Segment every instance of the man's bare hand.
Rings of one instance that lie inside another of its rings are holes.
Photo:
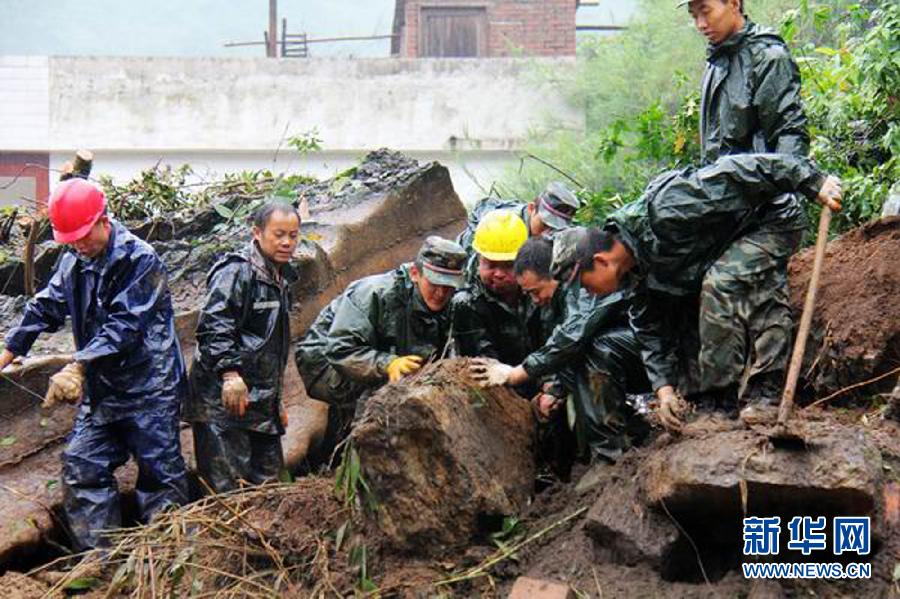
[[[684,419],[688,410],[688,404],[672,386],[663,386],[657,392],[657,396],[659,403],[656,412],[663,426],[670,432],[680,432],[684,424]]]
[[[839,212],[841,209],[841,202],[843,193],[841,180],[833,175],[828,175],[818,193],[817,200],[820,204],[829,208],[834,212]]]

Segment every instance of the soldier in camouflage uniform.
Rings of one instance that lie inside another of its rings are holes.
[[[698,30],[709,42],[707,63],[702,85],[700,116],[701,162],[705,166],[726,155],[767,152],[807,156],[810,140],[801,98],[801,84],[799,70],[783,40],[770,29],[755,24],[746,17],[742,0],[679,0],[678,6],[687,6]],[[783,383],[787,354],[784,348],[791,344],[792,324],[784,265],[799,243],[802,223],[783,221],[763,223],[753,236],[737,240],[708,278],[717,292],[733,294],[731,288],[746,280],[763,279],[755,287],[772,289],[767,299],[767,330],[751,332],[759,341],[755,348],[757,357],[751,369],[749,382],[755,395],[776,397]],[[720,320],[741,318],[707,310],[703,306],[701,312],[711,335],[729,326]],[[787,213],[798,199],[789,194],[771,200]]]
[[[543,381],[542,391],[532,400],[539,420],[549,420],[554,440],[549,451],[557,451],[567,431],[564,397],[571,396],[575,413],[575,430],[582,457],[614,459],[632,443],[629,434],[641,435],[645,428],[626,402],[625,393],[650,392],[641,362],[639,346],[627,319],[631,295],[628,289],[601,296],[591,294],[577,284],[561,285],[550,276],[553,242],[543,238],[531,238],[519,250],[515,263],[516,279],[523,290],[540,309],[542,346],[529,354],[517,367],[497,362],[486,362],[473,364],[473,377],[487,385],[505,385],[520,386],[530,381]],[[566,456],[556,456],[556,461],[565,461]]]
[[[206,302],[199,316],[196,333],[198,345],[190,373],[191,393],[184,410],[184,419],[192,424],[199,475],[217,492],[232,490],[243,482],[258,484],[277,480],[284,465],[280,435],[284,434],[287,418],[282,403],[283,375],[289,354],[290,337],[289,314],[291,304],[290,287],[296,276],[289,263],[298,242],[300,216],[291,205],[275,201],[262,205],[254,215],[253,239],[245,251],[227,255],[214,266],[208,277]]]
[[[594,293],[607,293],[632,285],[636,293],[629,317],[641,343],[643,359],[649,380],[660,401],[658,413],[665,426],[678,429],[685,406],[676,390],[686,394],[703,393],[698,399],[712,400],[727,409],[736,406],[738,386],[744,377],[780,367],[788,348],[783,336],[772,337],[771,330],[790,326],[772,305],[781,290],[772,287],[787,280],[783,271],[793,247],[775,242],[770,231],[797,231],[797,242],[803,221],[802,207],[793,199],[796,192],[839,210],[841,191],[839,180],[821,175],[808,159],[778,154],[724,156],[708,167],[667,172],[651,182],[641,199],[611,214],[603,230],[577,228],[561,233],[554,240],[553,275],[559,280],[579,279],[582,285]],[[685,319],[677,310],[689,305],[699,306],[701,316],[693,327],[684,326]]]
[[[347,435],[354,417],[361,414],[367,397],[386,382],[395,381],[418,370],[425,361],[441,356],[447,345],[450,322],[448,306],[453,293],[464,282],[463,271],[466,255],[457,243],[432,235],[425,240],[414,262],[387,273],[367,277],[351,283],[344,292],[323,310],[296,348],[295,360],[309,397],[329,403],[329,422],[324,441],[309,460],[311,469],[329,459],[334,449]]]

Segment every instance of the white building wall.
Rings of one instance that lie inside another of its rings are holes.
[[[169,164],[191,163],[199,174],[212,179],[225,172],[263,168],[329,176],[355,163],[364,152],[386,146],[425,160],[437,159],[448,166],[460,196],[469,203],[484,193],[473,178],[487,190],[516,159],[516,153],[532,129],[551,121],[562,127],[584,129],[583,111],[567,103],[559,88],[536,73],[558,70],[562,76],[575,65],[572,59],[458,59],[454,60],[344,59],[286,59],[52,57],[44,62],[44,87],[39,89],[34,69],[29,80],[0,70],[0,88],[17,81],[15,91],[6,97],[13,110],[0,121],[0,150],[49,150],[51,168],[58,168],[78,147],[94,150],[97,173],[109,172],[119,179],[129,178],[161,161]],[[286,143],[286,137],[316,129],[326,151],[300,159]],[[280,145],[277,165],[272,162]]]
[[[0,56],[0,150],[46,150],[49,145],[49,58],[39,56]]]

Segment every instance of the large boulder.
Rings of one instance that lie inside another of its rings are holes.
[[[377,524],[395,550],[434,555],[446,549],[464,546],[479,530],[480,526],[501,516],[521,513],[531,495],[535,476],[534,441],[535,424],[528,402],[506,388],[480,389],[468,378],[465,358],[430,364],[414,377],[384,387],[367,402],[366,409],[351,438],[360,458],[362,475],[377,502]]]

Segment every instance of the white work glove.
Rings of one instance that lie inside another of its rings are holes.
[[[59,403],[67,403],[76,404],[82,399],[84,377],[82,365],[76,362],[72,362],[67,365],[61,370],[50,378],[50,383],[42,405],[45,408],[50,408]]]
[[[510,375],[514,369],[514,367],[502,363],[496,360],[487,358],[476,358],[471,360],[469,367],[469,375],[479,386],[484,388],[489,387],[506,385]]]
[[[237,372],[227,372],[223,375],[222,392],[221,397],[223,405],[230,414],[237,417],[243,417],[249,402],[249,391],[242,377]]]

